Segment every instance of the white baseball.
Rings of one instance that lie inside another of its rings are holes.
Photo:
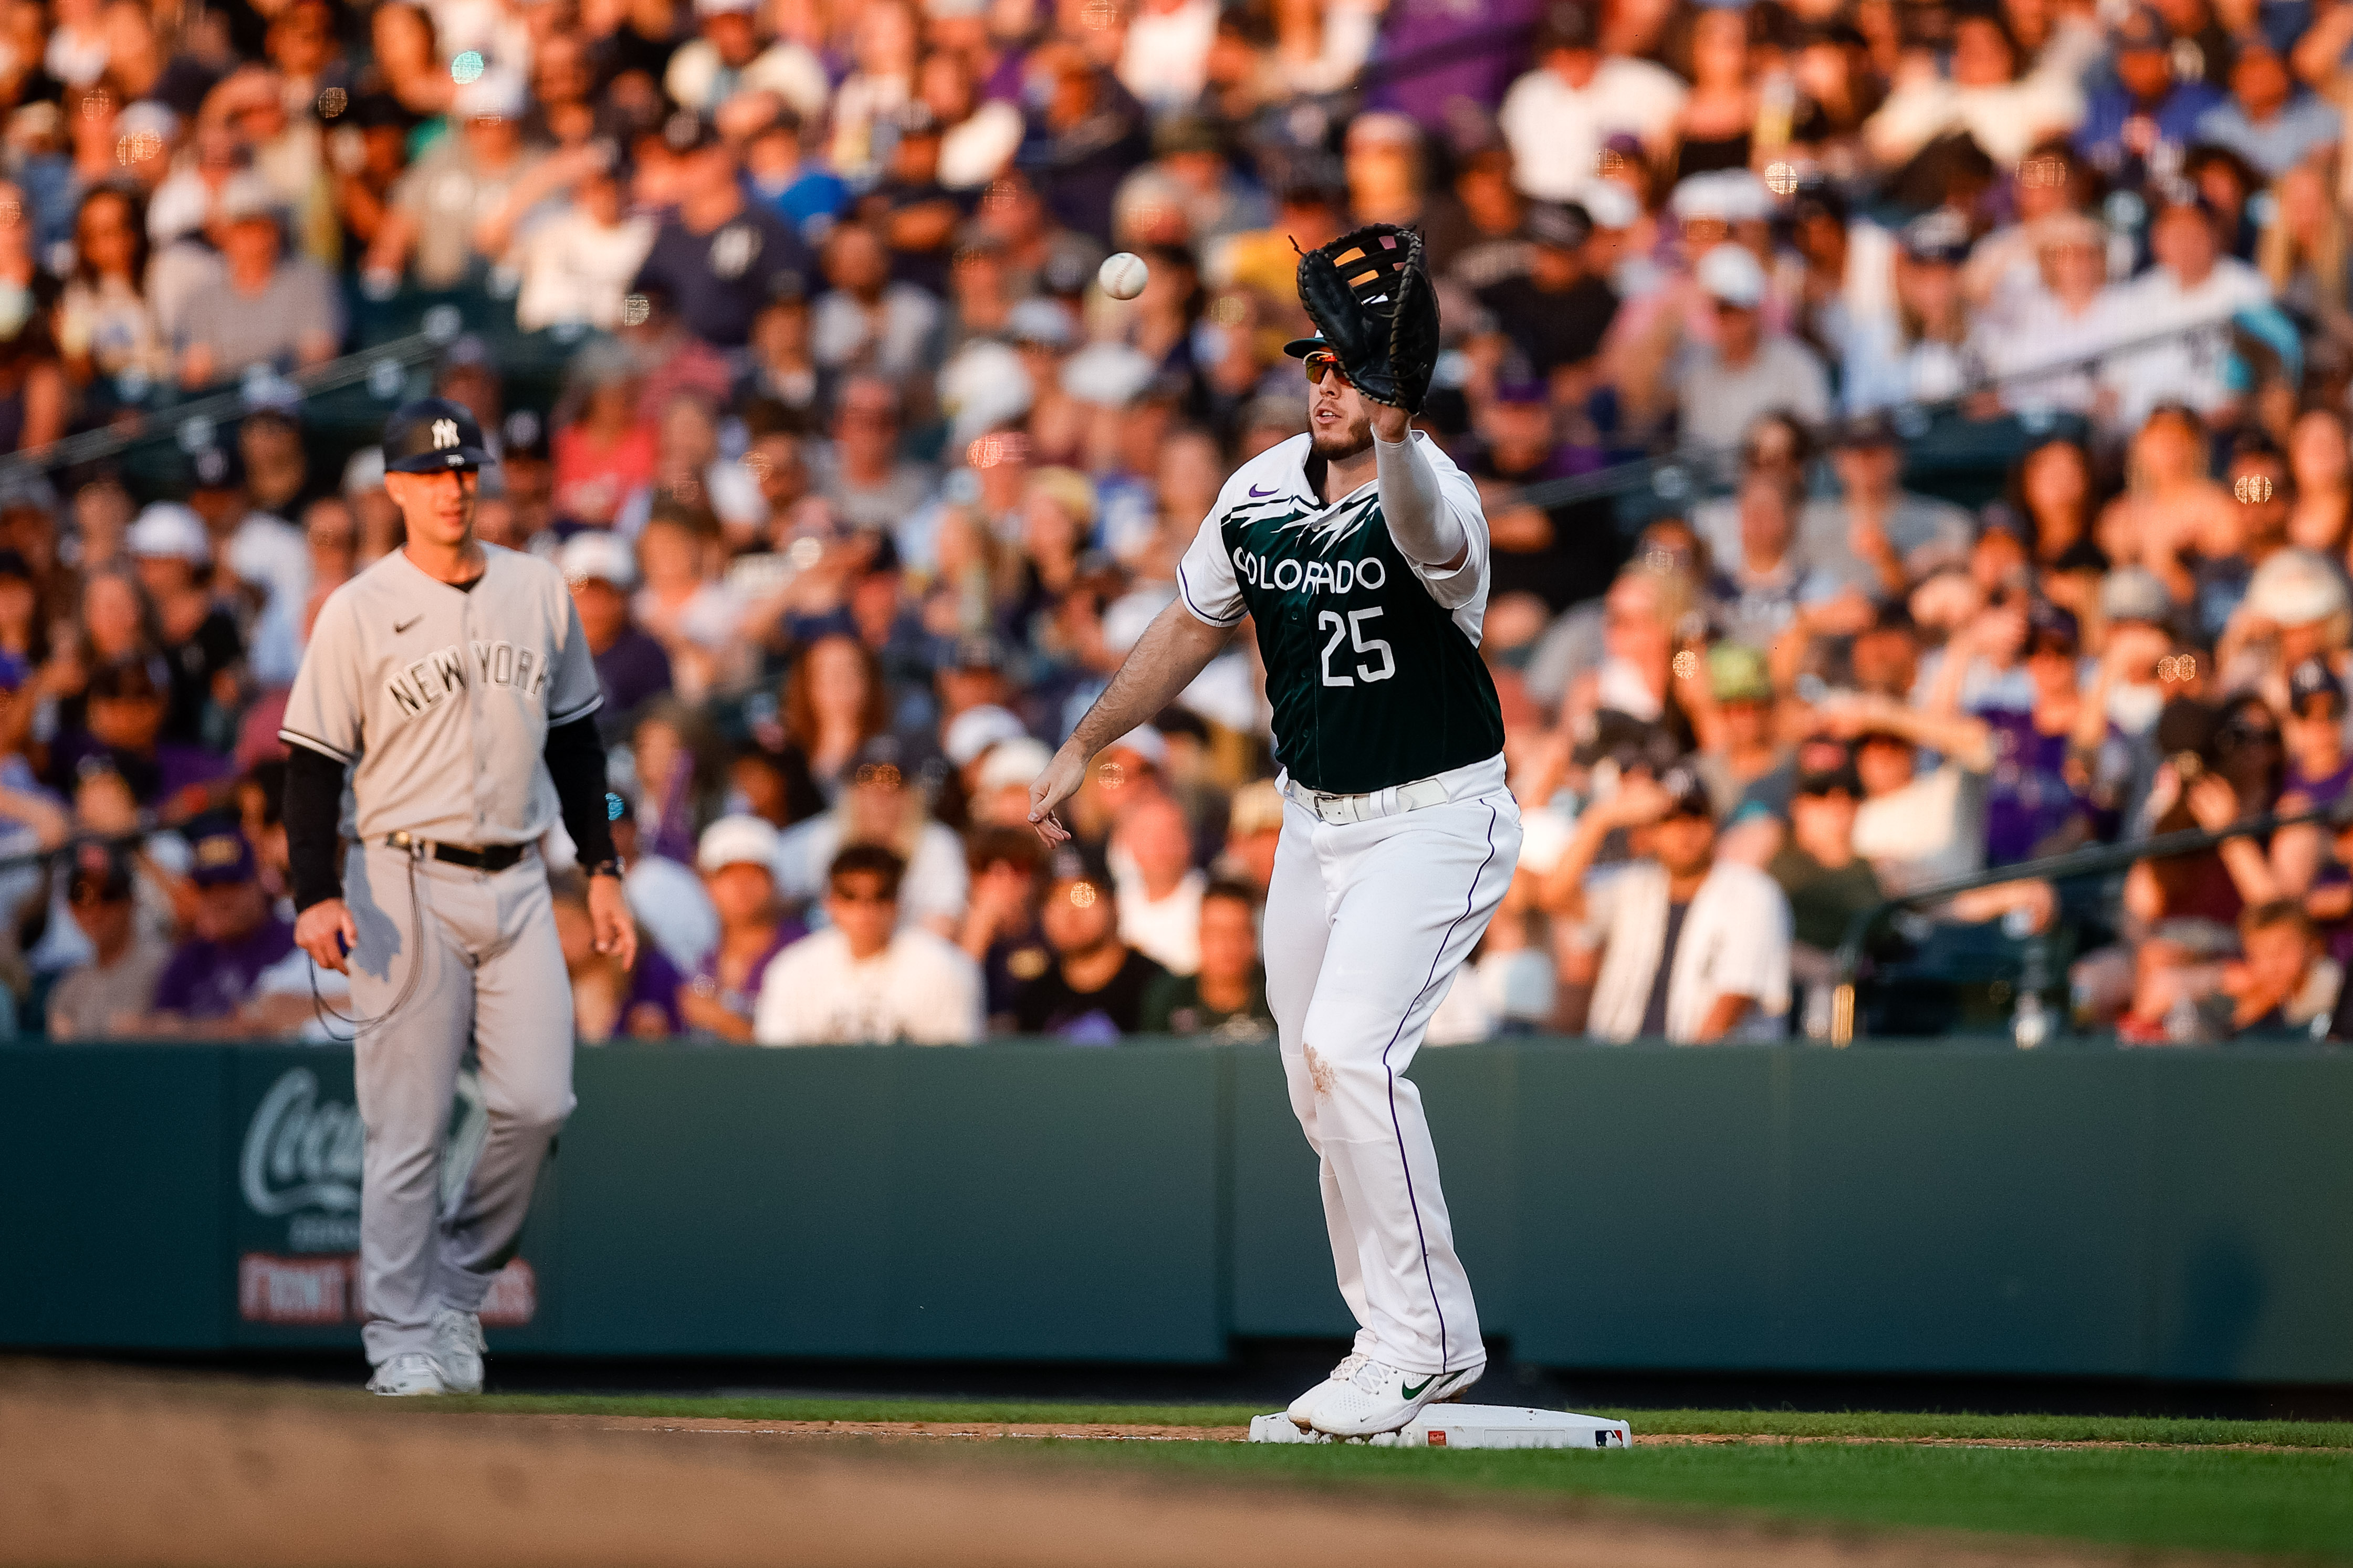
[[[1141,258],[1130,252],[1121,252],[1107,258],[1099,268],[1098,280],[1104,293],[1114,299],[1124,300],[1134,299],[1141,294],[1148,279],[1148,267]]]

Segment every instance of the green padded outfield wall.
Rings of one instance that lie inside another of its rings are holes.
[[[1561,1367],[2084,1375],[2353,1384],[2353,1052],[2018,1051],[1974,1043],[1905,1048],[1677,1050],[1535,1042],[1425,1051],[1416,1065],[1487,1328],[1522,1359]],[[1013,1042],[977,1049],[583,1050],[578,1095],[517,1260],[497,1282],[489,1314],[499,1347],[555,1354],[1217,1363],[1236,1338],[1345,1334],[1307,1155],[1271,1051],[1169,1043],[1093,1049]],[[355,1345],[356,1128],[347,1049],[125,1045],[0,1051],[0,1345],[195,1350]],[[450,1132],[461,1157],[481,1124],[463,1090]]]

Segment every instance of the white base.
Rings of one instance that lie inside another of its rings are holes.
[[[1630,1429],[1626,1422],[1566,1412],[1523,1407],[1441,1404],[1427,1406],[1405,1428],[1360,1440],[1372,1446],[1459,1448],[1623,1448],[1630,1443]],[[1282,1413],[1253,1418],[1249,1440],[1255,1443],[1325,1443],[1349,1441],[1299,1428]]]

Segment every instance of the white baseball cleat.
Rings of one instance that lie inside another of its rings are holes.
[[[486,1348],[478,1314],[444,1307],[436,1312],[431,1324],[432,1345],[431,1357],[438,1369],[448,1393],[472,1394],[481,1393],[484,1383],[484,1354]]]
[[[1317,1400],[1309,1417],[1314,1429],[1334,1437],[1363,1437],[1395,1431],[1407,1426],[1425,1406],[1466,1389],[1483,1373],[1484,1365],[1450,1373],[1412,1373],[1368,1358],[1344,1384],[1329,1388]]]
[[[450,1391],[434,1358],[421,1351],[396,1354],[375,1370],[366,1386],[368,1392],[381,1395],[400,1396],[441,1395]]]
[[[1361,1352],[1352,1352],[1337,1363],[1326,1378],[1302,1394],[1291,1403],[1285,1413],[1288,1419],[1303,1429],[1309,1428],[1314,1409],[1324,1394],[1348,1381],[1368,1359]]]

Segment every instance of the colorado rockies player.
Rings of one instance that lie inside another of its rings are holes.
[[[350,973],[355,1027],[357,1105],[365,1129],[361,1215],[362,1297],[372,1391],[393,1395],[479,1391],[484,1347],[478,1315],[492,1276],[512,1252],[549,1142],[573,1107],[571,993],[535,845],[560,816],[590,871],[589,900],[598,949],[633,963],[636,945],[607,826],[603,750],[591,716],[601,700],[591,655],[565,581],[551,564],[474,539],[477,468],[488,458],[475,419],[458,404],[429,398],[397,409],[385,426],[385,489],[406,521],[406,542],[332,593],[321,610],[280,731],[290,752],[285,814],[301,945],[321,964]],[[477,1050],[489,1131],[463,1186],[443,1205],[440,1163],[459,1065],[470,1045]]]
[[[1068,837],[1052,811],[1079,786],[1095,752],[1160,710],[1195,678],[1246,615],[1262,652],[1286,811],[1264,920],[1268,988],[1293,1106],[1320,1162],[1322,1196],[1340,1289],[1359,1326],[1352,1353],[1289,1409],[1294,1422],[1335,1436],[1363,1436],[1404,1426],[1429,1402],[1458,1396],[1484,1371],[1484,1350],[1467,1275],[1455,1252],[1432,1144],[1416,1088],[1405,1076],[1451,976],[1476,943],[1511,880],[1522,829],[1505,779],[1499,702],[1477,651],[1490,577],[1488,531],[1476,487],[1427,437],[1410,430],[1437,348],[1437,314],[1415,235],[1375,225],[1303,258],[1300,288],[1322,334],[1287,346],[1306,363],[1311,429],[1251,459],[1230,477],[1179,567],[1180,598],[1155,620],[1032,790],[1031,822],[1050,844]]]

